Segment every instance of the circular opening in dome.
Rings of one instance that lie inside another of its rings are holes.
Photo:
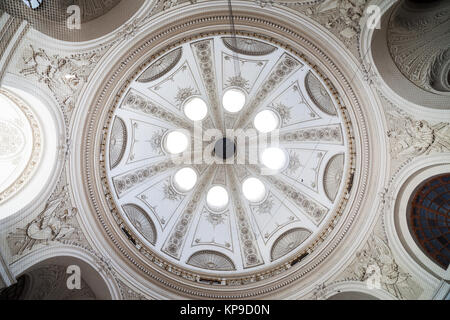
[[[185,114],[190,120],[195,121],[199,121],[205,118],[207,114],[207,106],[204,100],[198,97],[191,98],[193,99],[188,100],[184,107],[184,110]]]
[[[243,91],[238,89],[229,89],[224,93],[222,103],[223,101],[223,107],[229,112],[235,113],[241,110],[245,104],[246,100],[246,97]]]
[[[214,186],[208,191],[207,196],[207,203],[210,208],[217,211],[223,210],[228,204],[229,198],[228,193],[226,189],[220,186]]]
[[[269,132],[274,130],[278,127],[279,123],[279,119],[277,115],[273,111],[269,110],[266,110],[259,112],[255,117],[254,121],[254,125],[257,130],[264,133]]]
[[[285,153],[282,149],[274,147],[270,147],[263,151],[261,158],[263,164],[268,168],[272,170],[277,170],[277,171],[281,169],[286,165],[287,159],[286,153]]]
[[[235,155],[236,151],[236,147],[234,142],[231,140],[227,138],[220,138],[215,144],[214,151],[214,155],[224,160],[225,160]]]
[[[191,168],[187,167],[179,170],[175,173],[174,178],[174,183],[179,192],[186,192],[191,190],[195,185],[197,181],[197,175],[195,171]]]
[[[245,197],[248,200],[252,202],[259,202],[263,200],[265,196],[266,192],[266,189],[262,181],[256,178],[251,177],[251,178],[246,179],[243,183],[242,187],[243,193]]]
[[[173,131],[169,133],[168,134],[166,138],[166,143],[165,143],[167,151],[172,154],[177,154],[183,152],[187,149],[189,143],[188,141],[188,137],[183,133],[179,131]]]

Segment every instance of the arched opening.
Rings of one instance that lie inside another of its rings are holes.
[[[53,187],[47,183],[55,177],[55,171],[59,154],[61,126],[57,122],[54,112],[48,101],[41,96],[39,90],[30,90],[26,83],[22,83],[23,89],[19,89],[15,86],[5,85],[0,88],[0,107],[2,111],[0,115],[0,139],[1,143],[0,152],[0,219],[6,218],[24,209],[36,200],[48,188]]]
[[[410,232],[416,243],[426,255],[444,269],[448,268],[450,261],[450,233],[449,229],[450,223],[450,174],[445,174],[432,177],[417,187],[415,191],[412,193],[407,214],[408,225]]]
[[[98,272],[87,263],[79,259],[68,256],[58,256],[43,261],[34,265],[18,276],[15,284],[0,291],[0,300],[107,300],[111,299],[111,295],[106,284]]]
[[[369,74],[379,76],[371,79],[378,82],[384,96],[414,114],[426,117],[431,117],[437,120],[448,116],[448,100],[450,84],[447,76],[450,66],[449,60],[450,56],[448,48],[448,19],[445,19],[450,8],[448,1],[419,1],[406,0],[393,3],[387,8],[383,8],[383,13],[380,20],[380,29],[371,30],[367,28],[364,32],[367,37],[362,37],[363,41],[362,50],[368,50],[366,68]]]

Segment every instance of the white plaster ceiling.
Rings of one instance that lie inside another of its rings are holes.
[[[149,248],[172,263],[196,271],[213,273],[254,271],[264,269],[293,256],[312,242],[327,225],[343,191],[343,179],[347,156],[347,137],[338,106],[325,82],[305,63],[282,49],[261,41],[238,38],[237,45],[229,38],[215,36],[186,43],[154,60],[132,81],[117,108],[108,132],[107,177],[113,192],[112,196],[128,225],[140,235]],[[193,97],[201,97],[208,105],[208,113],[202,123],[202,129],[252,129],[255,116],[261,110],[273,110],[280,120],[280,147],[287,154],[287,165],[276,175],[260,175],[261,165],[225,164],[174,164],[164,146],[165,135],[171,131],[180,129],[192,131],[193,122],[183,113],[183,104]],[[240,88],[246,95],[246,105],[237,113],[226,112],[222,106],[222,96],[229,87]],[[185,167],[191,167],[197,172],[197,183],[190,192],[178,192],[172,178],[178,170]],[[243,195],[242,184],[248,177],[256,177],[265,184],[266,194],[259,203],[249,202]],[[226,208],[219,212],[210,209],[206,203],[206,193],[213,186],[223,186],[231,197]]]

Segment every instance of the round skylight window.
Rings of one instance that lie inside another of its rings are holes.
[[[263,133],[271,132],[277,128],[279,124],[279,119],[277,115],[273,111],[269,110],[263,110],[256,115],[254,121],[254,125],[257,130]]]
[[[174,183],[177,189],[181,192],[186,192],[191,190],[195,185],[197,181],[197,174],[192,168],[186,167],[177,171],[174,176]]]
[[[223,107],[229,112],[235,113],[241,110],[245,104],[246,100],[246,96],[242,90],[236,89],[233,88],[228,90],[224,93],[222,103],[223,101]]]
[[[173,131],[169,133],[168,134],[166,138],[166,143],[165,143],[167,151],[172,154],[178,154],[185,151],[187,148],[189,143],[188,141],[188,137],[183,133],[179,131]]]
[[[259,179],[252,177],[247,179],[243,182],[242,188],[244,196],[250,201],[253,202],[259,202],[263,200],[265,196],[266,192],[266,189],[263,183]]]
[[[191,99],[185,104],[184,109],[185,114],[190,120],[195,121],[199,121],[205,118],[207,114],[207,106],[204,100],[200,98],[196,97],[195,97]]]
[[[286,153],[281,149],[276,147],[272,147],[264,150],[261,157],[262,163],[269,169],[277,171],[281,169],[286,165],[287,159]]]
[[[217,211],[223,210],[228,204],[229,198],[228,193],[226,189],[220,186],[214,186],[208,191],[207,196],[207,203],[210,208]]]

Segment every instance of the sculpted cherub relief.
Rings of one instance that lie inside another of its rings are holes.
[[[434,152],[450,152],[450,128],[449,123],[440,122],[435,124],[431,124],[423,120],[416,121],[399,109],[395,108],[387,112],[389,129],[386,133],[390,140],[390,146],[391,154],[394,159],[406,157],[413,157]]]
[[[357,252],[354,262],[347,268],[345,272],[347,280],[353,280],[365,282],[369,288],[373,288],[382,289],[399,299],[409,299],[417,297],[420,293],[420,289],[411,278],[411,275],[403,271],[396,262],[387,243],[376,235],[372,235],[364,247],[364,248]]]
[[[71,206],[67,189],[65,185],[56,195],[47,202],[37,217],[23,228],[18,228],[7,236],[8,244],[12,255],[20,255],[26,250],[32,249],[38,243],[47,244],[52,241],[74,240],[79,238],[80,233],[73,224],[74,220],[77,213],[77,209]]]
[[[42,48],[36,49],[31,45],[24,50],[20,67],[20,74],[29,77],[34,77],[40,82],[46,85],[64,107],[66,112],[71,112],[75,105],[76,96],[83,84],[87,82],[89,75],[99,60],[101,55],[96,52],[92,52],[85,55],[73,55],[65,57],[54,54],[50,55]]]

